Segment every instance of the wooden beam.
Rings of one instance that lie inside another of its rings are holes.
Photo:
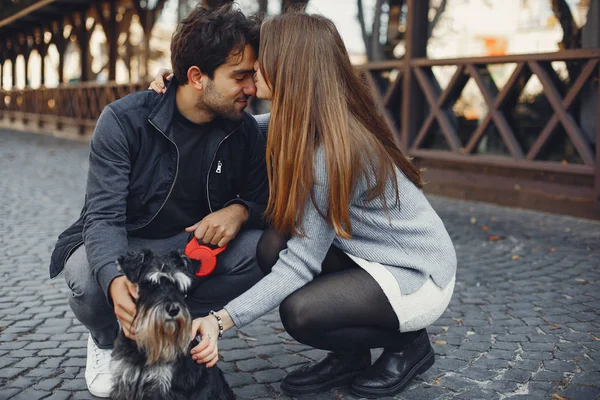
[[[504,143],[513,157],[518,158],[524,158],[524,153],[504,115],[500,110],[496,108],[495,100],[492,91],[497,93],[497,89],[493,83],[491,88],[484,82],[482,76],[474,65],[471,64],[467,65],[467,69],[475,81],[481,92],[488,107],[491,116],[499,132]]]
[[[18,12],[12,15],[11,16],[0,21],[0,27],[5,26],[31,13],[43,7],[56,1],[54,0],[40,0]]]
[[[422,123],[424,111],[425,99],[416,79],[412,67],[412,61],[417,58],[426,57],[428,23],[429,1],[421,0],[407,0],[407,30],[405,36],[406,49],[404,57],[404,69],[402,109],[401,147],[404,151],[409,148],[417,134],[418,130]]]
[[[598,60],[592,58],[585,66],[577,79],[561,103],[566,111],[570,107],[598,64]],[[526,158],[529,160],[534,160],[543,146],[548,140],[554,131],[560,120],[555,112],[553,115],[529,150]]]
[[[590,165],[595,165],[595,159],[587,140],[572,117],[563,106],[560,96],[558,91],[552,82],[552,79],[546,70],[540,66],[538,62],[530,60],[529,65],[533,73],[537,75],[542,85],[544,93],[549,102],[563,125],[567,134],[578,151],[585,164]]]
[[[596,166],[595,170],[594,191],[594,210],[597,218],[600,218],[600,98],[595,99],[597,103],[596,132]],[[597,73],[597,80],[598,84],[596,93],[599,98],[600,96],[600,66]]]

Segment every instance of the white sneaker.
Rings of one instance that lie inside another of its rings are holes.
[[[102,398],[107,398],[109,397],[112,385],[112,376],[110,368],[110,365],[112,350],[104,350],[97,347],[90,334],[88,338],[87,349],[87,356],[85,374],[85,378],[88,390],[94,396]]]

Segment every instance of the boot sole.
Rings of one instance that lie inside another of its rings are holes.
[[[329,381],[320,384],[316,384],[307,386],[296,386],[287,384],[283,382],[281,383],[280,387],[283,393],[293,396],[297,396],[317,393],[337,387],[347,385],[357,375],[364,371],[357,371],[355,372],[349,373],[338,377]]]
[[[425,372],[435,363],[435,354],[433,350],[414,367],[410,371],[404,379],[392,387],[380,389],[359,387],[354,385],[350,385],[350,391],[355,395],[368,398],[374,398],[394,395],[400,391],[417,375],[423,374]]]

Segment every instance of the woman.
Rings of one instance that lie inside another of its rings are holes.
[[[455,283],[456,257],[452,243],[443,224],[422,193],[420,172],[395,145],[393,136],[372,100],[368,89],[355,74],[342,40],[332,22],[324,17],[299,13],[289,13],[267,19],[262,25],[256,75],[257,97],[272,101],[266,153],[269,170],[270,196],[266,215],[272,228],[264,232],[256,254],[267,276],[215,314],[194,321],[194,326],[206,339],[191,352],[195,360],[213,365],[217,359],[217,341],[220,331],[243,326],[279,305],[282,322],[289,334],[301,343],[332,351],[324,359],[291,372],[282,380],[281,389],[292,395],[314,393],[347,383],[355,394],[368,397],[389,396],[401,390],[414,376],[427,370],[434,362],[434,353],[425,329],[441,315],[449,303]],[[371,365],[370,349],[384,347],[384,353]]]

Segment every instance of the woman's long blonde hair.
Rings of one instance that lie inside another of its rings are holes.
[[[367,181],[371,189],[368,198],[371,200],[383,195],[386,183],[392,176],[398,201],[395,165],[418,187],[422,186],[420,172],[403,154],[395,144],[393,135],[374,103],[368,88],[355,73],[342,40],[333,23],[325,17],[297,12],[291,12],[265,20],[261,28],[259,60],[260,69],[272,92],[272,105],[266,155],[270,193],[266,216],[273,227],[280,232],[302,234],[302,226],[298,225],[302,220],[305,201],[314,201],[312,190],[314,183],[314,158],[317,147],[321,146],[324,150],[328,179],[329,202],[326,212],[319,210],[340,238],[350,238],[352,231],[348,208],[356,182],[363,174],[369,177],[373,170],[376,175],[374,182]]]

